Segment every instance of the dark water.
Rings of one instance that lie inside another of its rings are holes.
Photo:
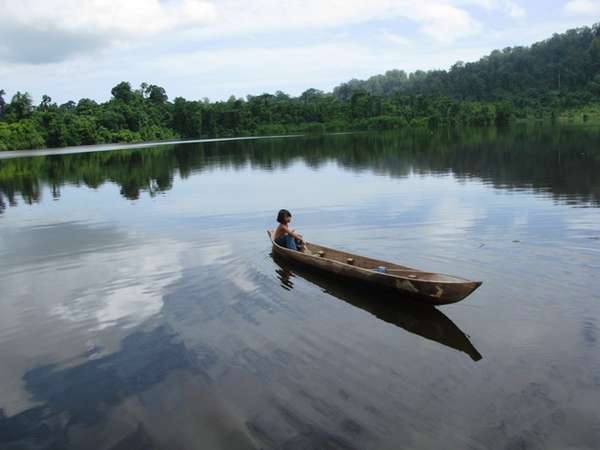
[[[600,131],[587,128],[525,128],[436,133],[372,134],[182,145],[144,149],[0,160],[0,449],[7,449],[464,449],[595,449],[600,447]],[[464,302],[439,309],[421,309],[404,305],[401,299],[355,289],[272,258],[265,232],[280,207],[292,209],[296,225],[309,240],[425,269],[481,280],[485,284]]]

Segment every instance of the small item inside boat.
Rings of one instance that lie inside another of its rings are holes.
[[[373,270],[380,273],[387,273],[387,268],[384,266],[379,266],[374,269]]]

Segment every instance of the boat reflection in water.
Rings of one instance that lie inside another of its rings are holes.
[[[482,360],[482,356],[470,341],[467,335],[443,313],[434,307],[419,305],[409,300],[398,302],[398,295],[391,294],[384,291],[368,290],[363,287],[342,282],[334,278],[308,270],[281,257],[272,253],[271,257],[279,267],[276,271],[282,288],[289,290],[294,288],[293,277],[298,276],[322,288],[324,292],[372,314],[382,320],[400,327],[409,332],[465,353],[474,361]]]

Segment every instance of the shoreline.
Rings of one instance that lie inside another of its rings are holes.
[[[24,157],[47,156],[110,151],[154,147],[169,145],[196,143],[204,143],[234,141],[246,140],[269,139],[302,137],[304,134],[287,134],[285,135],[251,136],[244,137],[222,138],[214,138],[183,140],[159,141],[153,141],[137,143],[124,143],[85,145],[68,147],[35,149],[23,150],[12,150],[0,151],[0,160]]]

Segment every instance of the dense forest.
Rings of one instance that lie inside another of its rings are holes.
[[[5,99],[5,92],[0,89],[0,150],[69,146],[100,143],[295,133],[317,133],[333,131],[429,127],[461,125],[484,126],[506,124],[515,119],[546,118],[555,119],[566,110],[579,110],[600,101],[600,24],[571,30],[527,47],[516,47],[497,50],[473,63],[456,62],[449,70],[418,71],[409,74],[397,69],[365,80],[352,80],[337,87],[330,93],[310,88],[296,98],[280,92],[214,102],[190,101],[180,97],[170,101],[164,88],[145,83],[135,90],[127,81],[112,87],[110,100],[102,104],[87,98],[58,105],[46,94],[36,106],[28,93],[17,92],[8,103]]]

